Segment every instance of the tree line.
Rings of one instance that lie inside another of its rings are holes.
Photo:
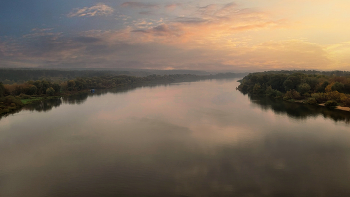
[[[123,70],[105,69],[60,69],[28,68],[26,69],[22,68],[18,69],[12,68],[0,68],[0,81],[4,84],[11,84],[18,83],[16,84],[24,83],[28,81],[46,80],[59,83],[69,80],[75,79],[79,77],[92,77],[125,75],[140,77],[146,77],[153,74],[160,75],[190,74],[197,75],[209,75],[210,73],[204,71],[188,70],[158,70],[136,69]]]
[[[204,75],[184,74],[162,75],[157,75],[155,74],[144,77],[140,77],[124,75],[109,75],[89,77],[79,77],[61,82],[54,82],[51,80],[32,80],[22,83],[6,84],[0,83],[0,114],[9,112],[20,107],[27,102],[27,100],[53,96],[59,96],[68,95],[77,92],[92,89],[105,89],[122,87],[130,85],[153,83],[167,83],[189,81],[193,81],[209,79],[234,78],[242,76],[242,74],[228,73],[220,73],[215,75]]]
[[[241,92],[256,95],[265,95],[276,98],[281,98],[285,100],[301,100],[309,104],[321,104],[323,103],[327,106],[335,106],[339,105],[343,106],[350,107],[350,75],[346,74],[349,72],[336,71],[310,74],[311,73],[300,71],[289,72],[281,71],[273,71],[269,72],[252,73],[243,78],[238,88]]]

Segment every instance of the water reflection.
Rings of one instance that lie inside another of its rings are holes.
[[[54,108],[58,107],[62,104],[66,104],[75,105],[83,104],[89,97],[98,97],[104,95],[108,93],[119,94],[126,93],[137,89],[146,87],[151,88],[155,87],[164,86],[177,85],[175,84],[165,84],[160,84],[137,85],[130,86],[114,89],[104,89],[98,90],[97,89],[95,93],[81,93],[74,95],[63,97],[56,99],[51,99],[45,100],[28,105],[25,106],[21,109],[13,112],[12,114],[18,113],[19,111],[24,110],[43,112],[46,112],[51,110]],[[1,120],[1,115],[0,118]]]
[[[24,110],[35,111],[42,112],[46,112],[51,110],[56,107],[58,107],[62,104],[62,100],[60,99],[50,99],[48,100],[36,102],[35,104],[28,105],[23,108]]]
[[[344,122],[348,124],[350,123],[350,113],[346,111],[337,110],[335,109],[331,109],[324,107],[304,104],[294,103],[278,100],[272,99],[268,97],[249,96],[251,102],[255,104],[264,110],[273,110],[277,114],[285,114],[289,117],[295,119],[300,119],[298,120],[306,119],[310,117],[315,117],[322,116],[325,118],[330,118],[336,122],[340,121]]]
[[[93,95],[79,95],[41,106],[39,109],[61,106],[53,110],[42,113],[34,111],[30,114],[18,113],[22,116],[9,116],[0,121],[0,196],[13,197],[46,197],[153,196],[157,197],[188,196],[200,197],[219,196],[276,196],[350,196],[350,132],[347,124],[334,124],[333,118],[322,118],[325,108],[316,109],[311,114],[305,106],[254,98],[250,99],[234,89],[238,83],[234,81],[219,81],[215,80],[135,89],[126,89],[115,94],[103,91]]]
[[[330,109],[325,107],[309,105],[305,104],[294,103],[271,99],[272,98],[267,97],[249,96],[250,101],[257,106],[264,110],[273,110],[277,114],[286,115],[291,118],[300,120],[305,119],[312,117],[322,116],[325,118],[330,118],[336,122],[341,121],[350,124],[350,113],[345,111]],[[119,94],[126,93],[130,91],[133,91],[139,88],[151,88],[163,86],[174,86],[178,84],[151,84],[144,86],[132,86],[121,88],[115,89],[97,90],[95,94],[89,93],[83,93],[76,95],[65,97],[58,99],[47,100],[31,105],[26,106],[22,109],[33,111],[46,112],[54,108],[59,106],[64,103],[73,105],[74,104],[81,104],[85,102],[89,97],[98,97],[104,95],[108,93]],[[223,98],[217,102],[223,103]],[[223,81],[232,81],[231,79],[229,80],[220,80]]]
[[[123,155],[119,153],[105,157],[106,153],[98,152],[93,155],[88,155],[84,152],[75,152],[69,158],[75,165],[69,169],[64,168],[69,166],[62,161],[56,161],[57,172],[50,172],[55,178],[49,187],[48,196],[55,197],[64,197],[75,196],[82,197],[113,196],[194,196],[198,197],[221,196],[251,196],[255,197],[270,196],[282,197],[289,196],[350,196],[350,190],[348,186],[350,182],[349,155],[349,145],[344,141],[325,144],[324,141],[310,136],[297,136],[281,134],[267,135],[262,141],[244,145],[219,147],[208,152],[204,151],[198,147],[167,138],[167,142],[156,142],[154,152],[150,153],[146,150],[143,154],[137,155],[133,154]],[[108,164],[101,165],[101,161],[108,160]],[[45,173],[50,173],[48,168]],[[112,151],[107,151],[108,155]],[[46,178],[43,173],[42,178]]]

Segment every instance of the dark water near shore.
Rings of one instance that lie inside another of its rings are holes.
[[[125,90],[105,91],[43,102],[30,106],[18,113],[0,119],[0,197],[94,197],[117,196],[273,196],[350,196],[350,113],[305,105],[275,101],[265,98],[251,98],[235,90],[239,83],[234,80],[209,80],[205,81],[124,89]]]

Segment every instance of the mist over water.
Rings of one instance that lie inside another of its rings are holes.
[[[275,101],[265,98],[254,98],[235,90],[239,83],[234,80],[212,80],[107,91],[48,101],[30,106],[18,113],[0,119],[0,196],[9,197],[71,197],[130,196],[313,196],[350,196],[350,144],[349,113],[304,105]]]

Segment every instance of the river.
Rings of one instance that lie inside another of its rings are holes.
[[[27,107],[20,112],[0,118],[0,197],[88,197],[133,196],[179,197],[192,196],[196,197],[217,196],[350,196],[350,113],[305,105],[252,97],[235,90],[239,83],[235,80],[210,80],[130,88],[110,91],[99,91],[95,94],[87,94],[43,102]]]

